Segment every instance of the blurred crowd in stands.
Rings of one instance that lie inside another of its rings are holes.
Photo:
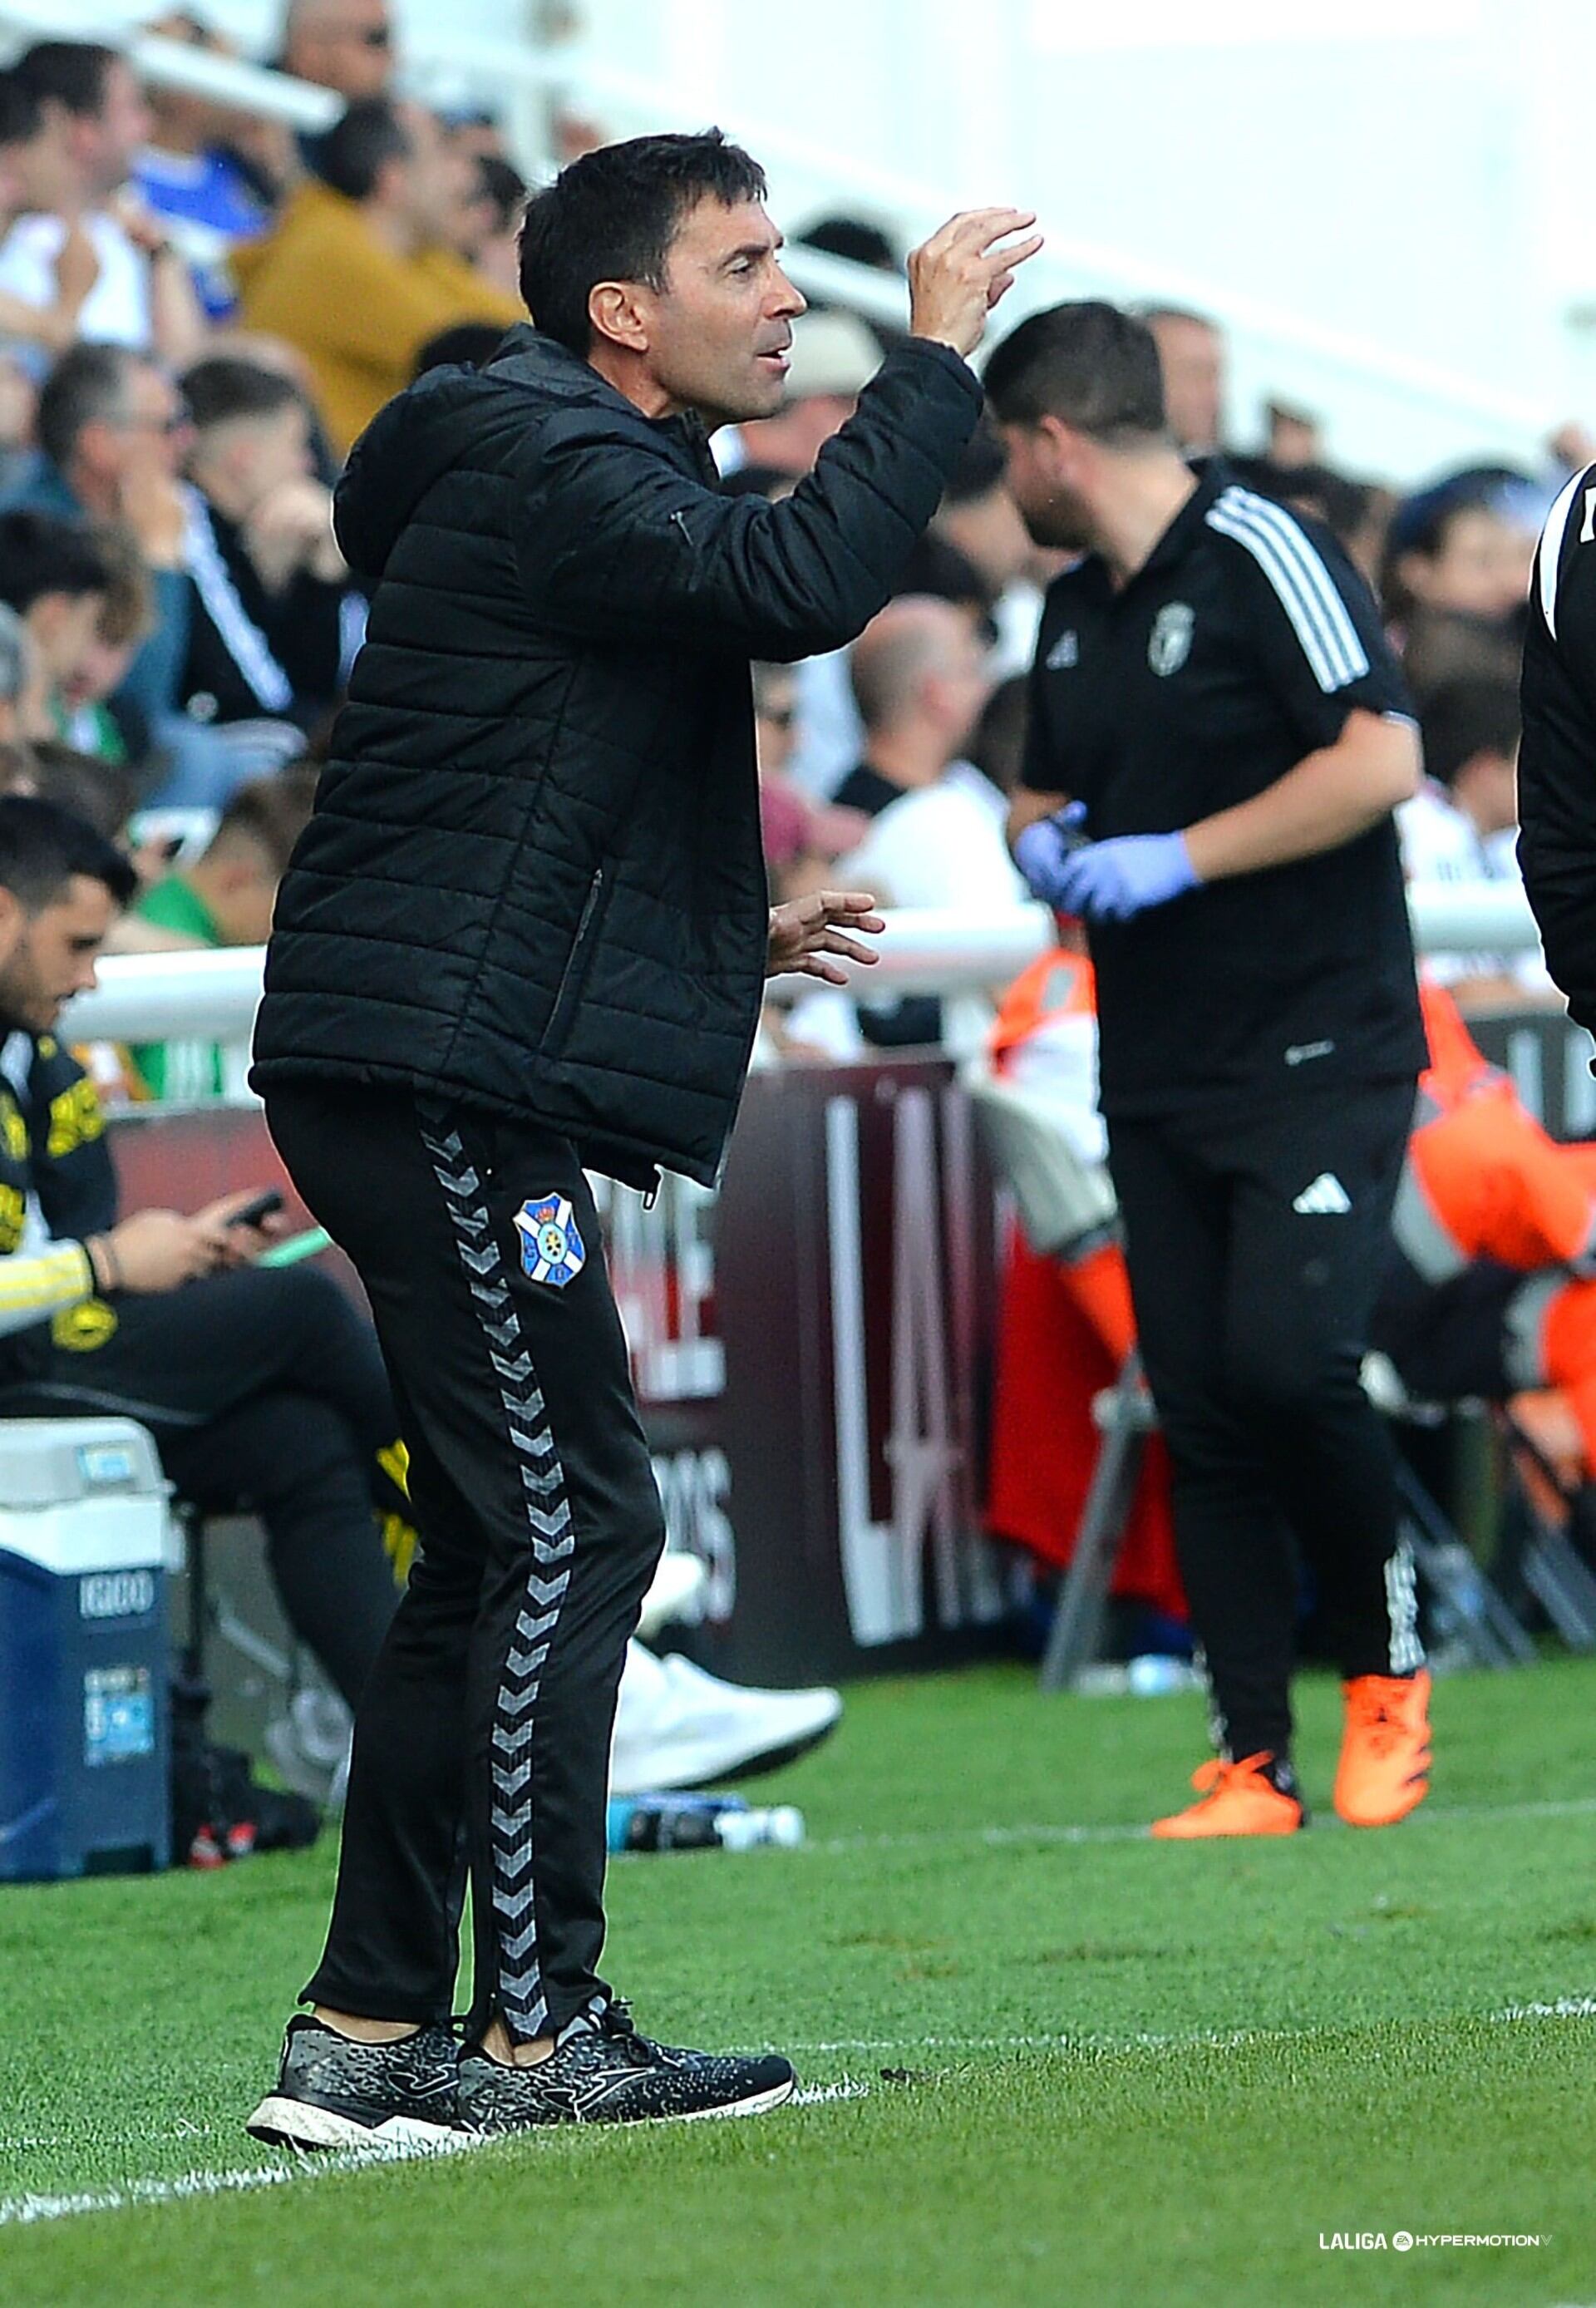
[[[521,311],[514,245],[524,186],[492,116],[440,116],[408,94],[387,0],[288,0],[272,63],[343,99],[333,125],[316,135],[139,76],[116,47],[52,39],[0,70],[0,791],[63,804],[126,850],[139,889],[109,934],[112,952],[260,945],[365,625],[365,602],[330,528],[331,491],[350,445],[383,402],[431,366],[485,360]],[[890,907],[959,910],[990,923],[1031,906],[1003,835],[1025,755],[1028,661],[1055,556],[1033,545],[1008,494],[998,437],[978,432],[890,603],[852,648],[799,665],[754,667],[757,737],[772,898],[793,899],[823,885],[867,888]],[[1194,311],[1147,311],[1163,364],[1171,430],[1193,458],[1224,453],[1247,485],[1329,525],[1382,599],[1422,725],[1429,782],[1401,814],[1406,868],[1416,881],[1510,882],[1514,876],[1517,656],[1535,537],[1560,483],[1596,449],[1571,427],[1532,469],[1483,462],[1405,495],[1333,466],[1315,412],[1273,404],[1259,444],[1232,433],[1223,330]],[[1008,1273],[991,1526],[1061,1562],[1094,1453],[1091,1393],[1120,1369],[1134,1333],[1123,1276],[1097,1240],[1071,1263],[1050,1243]],[[1089,973],[1063,948],[1038,978],[1005,992],[883,998],[814,986],[767,1009],[757,1064],[839,1063],[930,1046],[1026,1086],[1033,1058],[1091,1166],[1102,1167]],[[891,332],[816,300],[796,324],[785,410],[716,437],[725,488],[777,499],[802,480],[873,375]],[[244,1051],[196,1040],[91,1053],[106,1102],[243,1098]],[[1430,966],[1462,1009],[1556,1001],[1543,969],[1526,957],[1460,952]],[[877,223],[838,215],[801,235],[815,249],[897,276],[903,252]],[[1154,1532],[1138,1591],[1169,1613],[1180,1607],[1166,1533]],[[225,57],[229,45],[201,15],[180,12],[146,29]],[[1596,1312],[1577,1365],[1596,1465]],[[349,1479],[349,1525],[370,1541],[363,1476]],[[390,1601],[387,1566],[373,1541],[364,1576]],[[562,159],[599,136],[572,120],[561,131]]]
[[[525,188],[490,115],[442,117],[406,94],[388,0],[289,0],[272,62],[344,99],[342,114],[315,136],[176,87],[143,84],[117,48],[64,39],[34,44],[0,79],[0,781],[69,804],[128,844],[145,888],[114,939],[120,950],[258,943],[364,626],[365,601],[330,531],[330,490],[346,452],[381,403],[431,365],[482,359],[517,317],[515,228]],[[756,667],[758,730],[773,892],[788,897],[827,880],[871,887],[889,904],[998,914],[1027,902],[1003,842],[1004,803],[1025,750],[1025,672],[1051,557],[1031,543],[1005,490],[1000,447],[978,435],[893,601],[854,649],[796,667]],[[1261,449],[1237,450],[1230,434],[1223,332],[1196,312],[1153,310],[1173,432],[1194,457],[1224,451],[1249,485],[1327,521],[1382,596],[1423,718],[1429,784],[1403,812],[1403,850],[1418,879],[1512,878],[1516,655],[1534,534],[1557,485],[1592,447],[1571,429],[1536,471],[1481,463],[1406,497],[1332,468],[1312,412],[1273,404]],[[716,440],[726,488],[778,497],[807,473],[875,370],[889,331],[818,304],[797,324],[786,409]],[[845,1059],[930,1042],[962,1057],[983,1045],[992,1009],[974,997],[873,1001],[819,989],[768,1014],[759,1060]],[[105,1072],[112,1093],[189,1098],[239,1087],[224,1052],[192,1046],[136,1053]],[[1463,1002],[1551,999],[1543,971],[1522,958],[1460,953],[1437,964]],[[897,273],[901,253],[876,223],[835,216],[803,237],[834,255]],[[200,14],[179,12],[146,28],[224,57],[229,44]]]

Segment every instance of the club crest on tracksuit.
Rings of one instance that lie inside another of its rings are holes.
[[[520,1237],[521,1262],[530,1279],[563,1289],[583,1269],[587,1254],[570,1200],[562,1196],[550,1195],[524,1202],[513,1219]]]
[[[1171,601],[1161,608],[1152,628],[1148,649],[1148,664],[1154,674],[1166,678],[1180,669],[1189,655],[1195,627],[1195,613],[1188,604]]]

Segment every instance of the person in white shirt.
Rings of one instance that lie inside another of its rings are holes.
[[[150,135],[150,116],[132,68],[115,49],[90,42],[46,41],[29,49],[15,66],[17,77],[49,116],[64,119],[68,185],[58,210],[24,215],[13,221],[0,245],[0,292],[38,309],[55,306],[60,293],[57,268],[64,249],[76,233],[87,239],[99,269],[76,313],[75,334],[87,341],[124,344],[181,366],[200,355],[208,333],[186,267],[157,223],[124,193],[134,158]]]
[[[1420,791],[1396,811],[1404,873],[1411,883],[1523,884],[1516,855],[1519,710],[1515,685],[1497,674],[1455,676],[1433,691],[1420,712],[1427,778]],[[1426,968],[1465,1008],[1558,1000],[1540,954],[1457,952],[1429,955]]]
[[[928,782],[905,792],[875,815],[861,845],[834,869],[846,883],[874,891],[882,905],[958,911],[972,917],[1020,913],[1032,905],[1031,895],[1013,864],[1004,831],[1011,789],[1017,781],[1024,739],[1027,682],[1017,675],[991,693],[961,750]],[[982,1047],[992,1020],[992,1003],[984,993],[968,990],[942,999],[940,1039],[949,1055],[961,1061]],[[910,722],[936,721],[935,672],[928,668],[922,677],[933,685],[931,694],[918,706],[910,703],[895,726],[900,737]],[[898,762],[910,758],[889,743],[888,751]]]

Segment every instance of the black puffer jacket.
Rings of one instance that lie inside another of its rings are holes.
[[[751,658],[794,659],[844,644],[880,609],[976,418],[980,387],[957,355],[922,341],[894,352],[812,475],[781,505],[720,495],[700,429],[682,420],[651,422],[568,350],[521,327],[484,372],[436,371],[382,410],[356,447],[337,497],[339,543],[373,596],[368,630],[310,823],[279,896],[255,1042],[255,1083],[305,1075],[402,1084],[535,1117],[574,1139],[589,1163],[640,1184],[660,1165],[711,1180],[734,1120],[760,1003],[768,919],[747,666]]]

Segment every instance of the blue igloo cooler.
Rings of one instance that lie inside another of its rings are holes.
[[[34,1880],[165,1867],[169,1856],[168,1649],[165,1555],[167,1493],[151,1437],[133,1421],[104,1418],[0,1421],[0,1880]]]

